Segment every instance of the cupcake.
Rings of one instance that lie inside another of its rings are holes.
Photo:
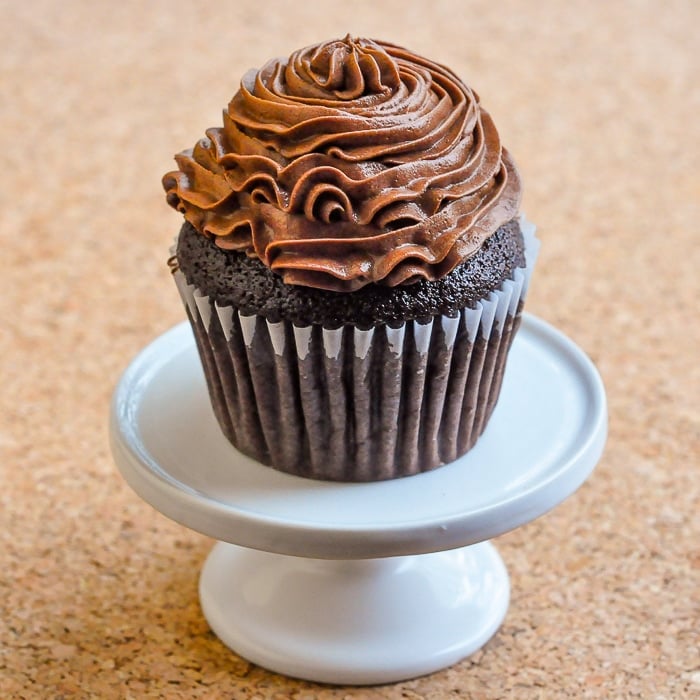
[[[449,69],[389,43],[349,37],[305,48],[246,74],[223,116],[223,127],[211,128],[194,147],[175,156],[178,169],[163,176],[168,203],[185,216],[170,263],[191,323],[216,418],[232,446],[263,464],[299,476],[338,481],[372,481],[413,475],[456,460],[476,443],[496,405],[509,348],[517,328],[537,246],[533,227],[519,215],[521,184],[516,167],[476,94]]]

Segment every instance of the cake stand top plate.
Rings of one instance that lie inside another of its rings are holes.
[[[382,482],[353,484],[316,481],[287,475],[260,464],[236,451],[221,433],[210,406],[203,373],[189,325],[183,322],[153,341],[131,362],[119,381],[112,402],[110,434],[114,459],[128,483],[141,497],[165,515],[190,528],[220,540],[262,550],[305,557],[343,559],[407,555],[450,549],[492,538],[544,514],[576,490],[595,467],[602,452],[608,428],[604,387],[594,365],[572,341],[544,321],[525,314],[510,354],[500,399],[484,434],[473,449],[457,461],[424,474]]]

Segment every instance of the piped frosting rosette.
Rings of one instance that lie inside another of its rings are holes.
[[[521,181],[488,113],[480,106],[478,96],[448,69],[392,44],[348,37],[299,50],[287,60],[272,60],[260,70],[247,73],[224,115],[223,127],[209,129],[195,147],[176,156],[178,169],[162,178],[169,200],[200,233],[213,238],[218,246],[255,256],[289,283],[337,291],[353,291],[371,282],[392,286],[441,278],[474,253],[497,228],[517,216]]]

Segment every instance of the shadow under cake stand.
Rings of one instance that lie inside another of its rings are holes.
[[[497,551],[488,540],[539,517],[575,491],[592,471],[602,452],[608,429],[604,388],[594,365],[575,344],[547,323],[526,314],[512,348],[499,402],[486,430],[475,447],[463,457],[434,471],[396,480],[363,484],[322,482],[287,475],[262,466],[234,449],[222,434],[212,412],[194,340],[187,323],[180,324],[153,341],[129,364],[114,393],[110,430],[113,456],[126,481],[142,498],[171,519],[217,540],[202,569],[199,592],[203,612],[212,629],[227,646],[252,662],[290,676],[337,684],[373,684],[397,681],[443,669],[477,650],[496,632],[509,605],[509,576]]]

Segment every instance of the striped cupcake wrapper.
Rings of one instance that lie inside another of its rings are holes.
[[[473,308],[463,309],[456,317],[436,316],[429,322],[408,321],[395,328],[383,324],[367,331],[350,326],[329,330],[317,325],[300,327],[288,322],[271,323],[261,316],[244,316],[231,306],[221,306],[188,284],[180,271],[173,273],[191,322],[215,414],[225,435],[236,448],[262,463],[298,476],[337,481],[376,481],[424,472],[455,460],[473,446],[485,428],[498,398],[508,353],[520,316],[539,245],[533,224],[521,220],[526,250],[526,265]]]

